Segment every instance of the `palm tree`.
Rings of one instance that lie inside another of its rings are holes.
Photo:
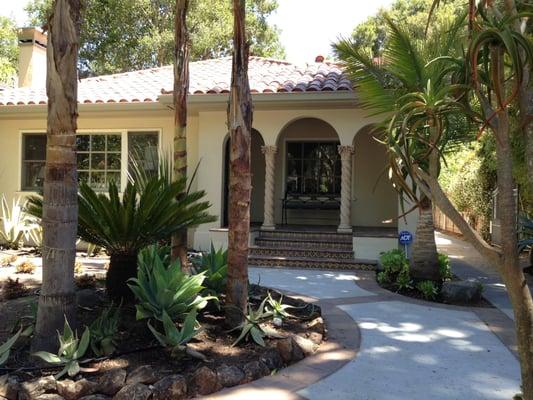
[[[233,0],[233,9],[234,21],[232,75],[230,97],[228,107],[228,125],[230,133],[229,209],[228,252],[228,270],[226,300],[226,324],[230,327],[238,326],[241,322],[246,311],[248,298],[248,249],[250,218],[251,172],[250,158],[251,148],[252,105],[248,77],[248,65],[249,45],[246,41],[245,18],[245,0]]]
[[[174,99],[173,97],[175,116],[174,152],[173,177],[176,181],[187,177],[187,99],[189,83],[189,55],[188,36],[186,20],[189,0],[176,0],[175,19],[175,40],[174,63]],[[183,229],[172,235],[172,248],[171,255],[173,260],[180,259],[182,270],[188,271],[187,246],[187,229]],[[179,196],[185,195],[181,192]]]
[[[74,267],[76,248],[78,207],[77,200],[77,169],[75,148],[77,123],[77,58],[79,43],[80,15],[81,0],[56,0],[49,21],[49,40],[47,50],[47,87],[48,104],[47,133],[48,137],[45,169],[43,215],[43,278],[39,301],[35,333],[32,345],[34,351],[53,351],[57,347],[56,332],[61,329],[66,317],[73,327],[75,323],[76,302],[74,284]]]
[[[341,60],[345,62],[348,72],[355,83],[362,107],[369,110],[372,115],[384,115],[384,121],[378,126],[384,134],[381,139],[388,149],[393,176],[406,177],[406,160],[399,159],[395,149],[405,141],[409,142],[418,163],[434,177],[438,177],[440,169],[440,154],[449,142],[459,139],[463,135],[464,119],[459,116],[464,106],[456,99],[462,88],[444,79],[442,64],[445,60],[429,63],[438,55],[453,53],[455,41],[461,32],[462,23],[459,18],[453,25],[434,33],[431,39],[424,42],[413,40],[408,32],[400,27],[389,18],[385,17],[388,29],[388,40],[382,60],[377,61],[349,39],[344,39],[335,45],[335,50]],[[436,281],[440,279],[434,231],[432,202],[428,197],[407,185],[401,184],[402,180],[395,179],[395,186],[406,199],[417,204],[419,216],[410,262],[412,276],[417,279],[428,279]]]

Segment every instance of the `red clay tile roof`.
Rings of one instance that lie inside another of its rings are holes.
[[[310,64],[306,66],[300,66],[286,62],[258,57],[249,57],[249,79],[252,93],[308,92],[329,91],[351,91],[353,86],[337,64],[327,62]],[[161,67],[125,73],[81,79],[78,88],[78,103],[156,102],[159,95],[171,93],[173,85],[173,74],[171,66]],[[231,72],[231,57],[190,63],[190,93],[194,95],[208,94],[229,93]],[[19,88],[0,90],[0,105],[21,105],[46,104],[47,100],[45,89]]]

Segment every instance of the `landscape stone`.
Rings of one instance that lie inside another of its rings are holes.
[[[147,384],[151,384],[156,383],[159,377],[156,372],[156,369],[149,365],[144,365],[137,368],[128,375],[126,380],[126,384],[129,385],[137,383]]]
[[[260,359],[269,369],[269,370],[273,370],[278,369],[283,367],[283,360],[280,355],[279,351],[275,348],[270,348],[262,355]]]
[[[101,394],[93,394],[91,395],[85,396],[80,398],[79,400],[111,400],[111,397]]]
[[[259,361],[253,361],[244,365],[243,369],[245,372],[245,382],[250,382],[268,375],[270,374],[270,370],[263,362]]]
[[[324,321],[322,317],[317,317],[308,323],[307,326],[308,329],[319,333],[324,334],[325,330],[325,326]]]
[[[215,392],[221,389],[221,384],[218,382],[217,375],[214,371],[209,368],[205,366],[202,366],[193,373],[190,380],[193,392],[202,395],[207,395]]]
[[[293,338],[296,343],[301,349],[306,356],[308,356],[312,354],[317,350],[318,347],[319,346],[309,339],[304,338],[298,335],[294,335]]]
[[[0,396],[5,398],[9,400],[17,400],[17,396],[19,391],[19,383],[16,377],[12,376],[5,374],[7,375],[0,376]]]
[[[61,380],[57,382],[57,393],[63,397],[67,400],[76,400],[81,397],[89,395],[95,393],[99,385],[95,382],[82,378],[81,380],[75,381],[69,379]]]
[[[37,400],[65,400],[63,397],[57,394],[53,393],[46,393],[48,394],[43,394],[38,396],[33,399]]]
[[[277,348],[281,357],[286,364],[290,364],[292,362],[296,362],[302,360],[305,356],[302,350],[291,336],[288,338],[281,339],[276,342]]]
[[[217,374],[218,380],[221,385],[225,387],[229,387],[236,386],[244,380],[245,376],[244,372],[240,368],[233,366],[223,365],[217,369]]]
[[[101,376],[98,383],[99,387],[98,392],[104,394],[112,396],[114,395],[124,386],[126,378],[127,372],[123,369],[115,369],[107,372]]]
[[[441,290],[441,295],[444,301],[451,303],[470,303],[479,301],[481,298],[482,290],[482,286],[479,282],[475,281],[448,281],[443,283]]]
[[[134,384],[126,385],[113,397],[113,400],[147,400],[153,394],[149,387],[143,384],[139,383]]]
[[[42,395],[46,393],[55,392],[57,389],[57,383],[56,379],[52,376],[45,376],[37,378],[22,383],[20,388],[19,399],[22,400],[33,400]]]
[[[175,375],[171,375],[164,378],[155,383],[152,388],[153,394],[153,400],[178,400],[186,398],[187,392],[187,384],[185,379],[182,375],[176,374]]]

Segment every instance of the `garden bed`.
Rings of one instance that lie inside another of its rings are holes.
[[[275,327],[268,321],[269,327],[284,338],[278,339],[265,338],[265,347],[260,346],[251,341],[232,346],[239,332],[229,332],[225,326],[223,308],[212,303],[197,317],[203,329],[188,345],[204,355],[208,361],[202,361],[184,354],[177,358],[172,357],[154,338],[147,326],[146,320],[136,321],[134,304],[122,305],[120,326],[115,355],[109,358],[89,359],[93,355],[88,353],[80,367],[91,369],[78,375],[75,381],[68,379],[57,381],[51,376],[61,369],[48,368],[38,369],[29,352],[29,341],[20,341],[13,349],[8,363],[0,369],[0,375],[9,373],[9,377],[0,382],[0,395],[9,399],[33,398],[45,393],[58,393],[65,399],[75,399],[94,394],[124,398],[171,398],[176,399],[208,394],[223,388],[245,383],[273,373],[283,367],[300,360],[317,349],[324,337],[324,325],[320,315],[320,308],[289,297],[283,297],[283,303],[295,307],[288,310],[294,317],[285,318],[281,327]],[[106,298],[101,286],[89,289],[78,290],[79,309],[78,326],[90,325],[110,303]],[[12,334],[11,329],[21,315],[31,315],[31,303],[38,299],[34,296],[0,303],[3,320],[0,343]],[[250,303],[255,310],[268,293],[266,289],[256,285],[250,285]],[[272,291],[272,297],[278,300],[279,294]],[[107,398],[92,396],[93,400]],[[19,392],[18,398],[13,393]]]

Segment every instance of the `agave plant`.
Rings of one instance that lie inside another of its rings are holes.
[[[139,252],[137,278],[132,278],[129,285],[137,300],[137,319],[154,318],[162,322],[165,313],[173,320],[183,320],[190,311],[204,308],[209,300],[215,300],[216,296],[201,296],[200,293],[204,288],[202,284],[205,278],[205,273],[193,275],[188,275],[182,272],[179,259],[171,263],[169,258],[161,254],[161,250],[156,246],[150,246]]]
[[[65,319],[63,334],[58,333],[59,347],[57,354],[41,351],[34,353],[33,355],[38,357],[50,364],[65,367],[54,377],[57,379],[68,373],[70,377],[76,376],[80,371],[79,361],[84,355],[89,345],[90,339],[90,330],[86,327],[81,339],[78,338],[77,333],[74,333],[69,324],[66,318]]]
[[[193,262],[193,268],[196,273],[204,272],[206,276],[204,283],[204,285],[210,293],[218,295],[224,292],[226,288],[227,276],[227,249],[220,248],[216,251],[212,242],[210,252],[202,255],[195,266]]]
[[[24,202],[19,198],[13,200],[11,208],[9,207],[5,196],[2,196],[1,203],[2,212],[0,228],[0,244],[2,244],[8,248],[16,249],[22,245],[24,240],[28,239],[31,231],[36,227],[31,217],[24,212]]]
[[[91,341],[90,340],[91,347],[95,355],[100,356],[108,356],[114,353],[117,344],[116,340],[120,318],[121,306],[115,307],[111,303],[111,306],[105,309],[97,319],[90,325]]]
[[[119,195],[119,189],[114,181],[109,182],[108,193],[97,193],[87,184],[81,182],[78,196],[79,208],[79,217],[78,234],[82,240],[104,248],[111,258],[106,278],[107,293],[114,299],[130,298],[132,293],[126,283],[128,279],[136,276],[138,251],[153,243],[168,238],[176,231],[216,220],[216,218],[208,214],[209,202],[202,201],[205,191],[189,192],[177,200],[179,194],[184,192],[187,184],[185,179],[170,183],[156,176],[147,178],[142,184],[132,181],[128,182],[122,196]],[[42,216],[42,198],[34,196],[30,198],[29,212],[33,215]]]
[[[162,319],[163,328],[165,333],[163,334],[159,333],[148,321],[148,327],[160,344],[171,351],[171,355],[174,357],[182,353],[186,353],[194,357],[199,358],[205,361],[205,357],[199,353],[187,347],[188,342],[202,330],[196,328],[197,323],[196,318],[197,314],[196,310],[191,310],[185,319],[181,330],[178,330],[175,324],[166,312],[163,312]]]
[[[11,348],[15,343],[21,335],[23,331],[23,330],[22,326],[17,332],[4,343],[0,346],[0,366],[4,364],[7,360],[9,357]]]

